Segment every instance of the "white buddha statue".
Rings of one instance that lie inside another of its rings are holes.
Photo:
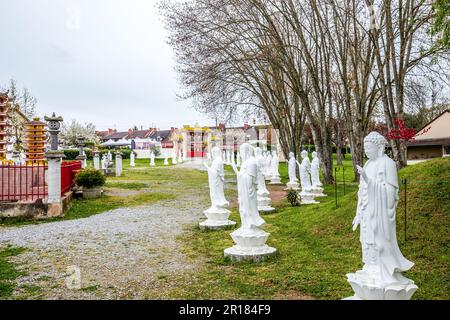
[[[177,165],[178,164],[177,159],[177,152],[175,149],[172,156],[172,163],[173,165]]]
[[[266,155],[265,161],[265,165],[263,170],[264,174],[266,180],[269,180],[271,176],[271,168],[272,156],[270,152],[267,152]]]
[[[322,184],[320,180],[320,163],[317,152],[312,152],[311,172],[312,193],[317,197],[321,197],[326,196],[323,192]]]
[[[164,152],[164,165],[167,166],[169,165],[168,154],[166,150]]]
[[[270,194],[266,186],[264,174],[263,170],[264,170],[265,161],[262,155],[262,149],[259,147],[254,148],[255,158],[258,167],[257,184],[257,188],[258,210],[261,212],[272,212],[276,209],[270,206]]]
[[[418,288],[413,281],[404,277],[401,272],[408,271],[414,264],[403,256],[398,246],[396,232],[396,211],[399,190],[396,163],[385,154],[386,140],[382,135],[376,132],[372,132],[364,140],[364,150],[368,160],[363,168],[358,166],[357,169],[361,177],[358,194],[358,203],[356,215],[353,221],[353,231],[360,225],[360,238],[362,249],[363,268],[355,273],[347,274],[348,280],[356,295],[349,299],[409,300]]]
[[[272,153],[271,167],[270,182],[271,185],[276,185],[281,183],[279,171],[279,158],[277,152],[278,151],[273,150]]]
[[[130,157],[130,165],[131,167],[135,167],[136,163],[135,165],[135,153],[132,151],[131,150]]]
[[[297,163],[295,156],[296,155],[292,152],[289,153],[288,168],[289,181],[287,184],[287,188],[286,190],[292,189],[293,190],[299,190],[299,185],[296,173]]]
[[[210,167],[205,162],[204,165],[208,172],[208,177],[211,203],[211,207],[203,213],[209,218],[205,221],[200,223],[200,228],[215,229],[220,229],[235,225],[237,223],[229,220],[230,211],[225,208],[229,206],[229,203],[226,199],[224,193],[224,182],[225,174],[221,151],[219,147],[214,147],[211,152],[213,161]]]
[[[230,234],[236,245],[230,248],[224,249],[224,255],[234,260],[242,261],[243,260],[251,260],[257,263],[266,257],[275,253],[276,249],[270,247],[265,244],[270,234],[261,229],[265,225],[265,221],[259,215],[257,200],[257,189],[258,167],[254,154],[254,149],[247,143],[243,143],[240,148],[240,153],[242,160],[240,171],[234,164],[233,169],[236,173],[238,185],[238,194],[239,210],[241,221],[241,227]]]
[[[308,152],[305,150],[301,152],[302,163],[297,163],[299,167],[300,174],[301,190],[300,194],[301,200],[301,204],[313,204],[320,203],[314,200],[314,195],[312,192],[311,175],[311,164],[309,159]]]
[[[151,167],[155,166],[155,153],[152,151],[150,155],[150,166],[153,166]]]

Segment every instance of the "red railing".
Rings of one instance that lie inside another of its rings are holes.
[[[33,202],[39,199],[47,198],[47,188],[46,177],[47,165],[32,165],[28,166],[16,165],[5,165],[0,167],[0,201],[16,202],[17,201],[28,201]]]
[[[81,161],[74,161],[72,162],[64,162],[61,166],[61,192],[63,196],[66,192],[68,192],[74,186],[75,182],[75,177],[77,172],[82,169]]]
[[[39,199],[44,199],[48,197],[47,178],[47,165],[31,165],[27,166],[17,165],[0,166],[0,201],[7,202],[15,202],[19,201],[26,202],[34,202]],[[63,162],[61,166],[61,191],[62,195],[68,192],[75,183],[75,175],[82,167],[80,161],[76,161],[72,162]]]

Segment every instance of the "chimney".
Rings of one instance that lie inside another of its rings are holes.
[[[111,135],[113,132],[114,131],[110,128],[108,128],[108,135]]]
[[[133,133],[133,129],[128,129],[128,134],[132,135],[131,134]]]

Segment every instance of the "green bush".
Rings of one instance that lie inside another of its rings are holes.
[[[289,201],[292,206],[299,206],[299,196],[298,191],[297,191],[290,189],[287,195],[288,202]]]
[[[76,181],[77,185],[83,187],[87,188],[100,187],[104,185],[106,181],[106,180],[101,171],[100,170],[90,169],[84,169],[79,172],[76,177]]]

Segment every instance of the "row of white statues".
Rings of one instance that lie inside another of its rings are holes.
[[[301,189],[300,196],[301,200],[301,204],[315,204],[320,203],[313,198],[317,197],[322,197],[326,196],[323,192],[323,186],[320,180],[320,162],[316,151],[312,153],[312,162],[309,158],[308,152],[304,150],[301,153],[302,162],[300,163],[297,161],[293,152],[289,153],[288,169],[289,181],[287,184],[287,190],[291,189],[296,191]],[[300,181],[301,185],[299,185],[299,181],[297,178],[297,166],[299,169]]]
[[[361,177],[358,194],[358,203],[356,216],[353,222],[353,231],[360,225],[360,240],[363,254],[362,259],[364,264],[363,269],[347,275],[348,281],[354,291],[354,296],[346,299],[359,300],[409,300],[418,288],[413,281],[405,277],[401,273],[409,270],[414,264],[403,256],[397,243],[396,228],[396,211],[399,190],[396,163],[385,154],[386,140],[380,133],[372,132],[364,139],[364,147],[368,160],[364,168],[358,167],[358,171]],[[224,255],[238,261],[244,260],[261,261],[266,257],[274,254],[277,250],[265,244],[270,234],[261,229],[265,223],[260,214],[258,197],[265,188],[262,183],[261,150],[245,143],[239,148],[242,161],[240,170],[232,161],[233,168],[237,176],[239,210],[241,222],[241,227],[230,234],[236,245],[224,250]],[[206,227],[212,221],[216,228],[233,226],[237,223],[228,220],[230,212],[226,208],[229,204],[224,195],[224,172],[222,155],[219,148],[213,148],[212,153],[213,160],[211,166],[207,166],[212,206],[205,213],[209,219],[200,225]],[[302,164],[298,163],[291,153],[289,161],[289,183],[291,188],[298,186],[294,169],[296,165],[300,166],[300,178],[302,185],[302,190],[306,191],[321,184],[318,173],[317,154],[313,153],[313,162],[310,166],[307,152],[302,152]]]
[[[186,155],[183,155],[183,151],[179,151],[177,155],[171,157],[172,166],[173,165],[175,165],[180,164],[186,161]],[[150,159],[150,166],[152,167],[156,166],[155,160],[156,158],[155,152],[151,151],[149,159]],[[131,152],[130,157],[130,166],[135,168],[136,164],[136,157],[134,152]],[[164,166],[168,166],[170,164],[169,161],[169,156],[167,152],[165,152],[164,157]]]

